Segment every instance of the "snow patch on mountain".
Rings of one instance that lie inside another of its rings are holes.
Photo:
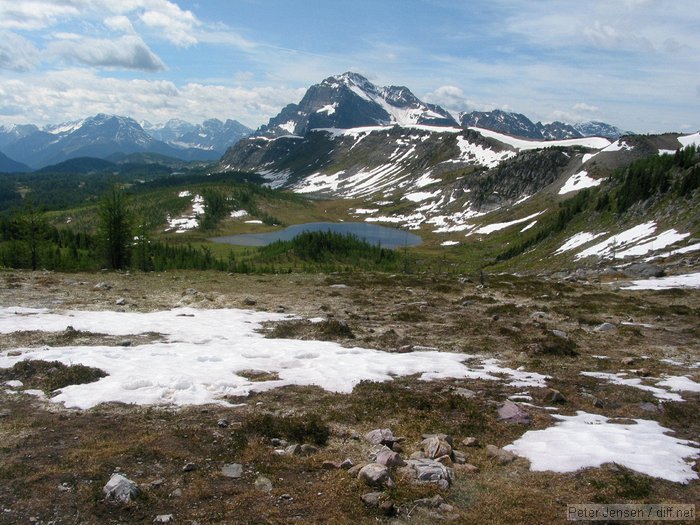
[[[587,171],[583,170],[573,175],[566,181],[564,185],[559,191],[559,195],[561,195],[586,188],[594,187],[598,186],[602,183],[602,179],[594,179],[588,176]]]

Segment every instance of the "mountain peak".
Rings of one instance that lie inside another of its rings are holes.
[[[439,106],[424,103],[413,94],[407,87],[401,86],[378,87],[361,74],[353,72],[346,72],[325,79],[320,83],[311,86],[298,104],[290,104],[257,131],[257,135],[275,136],[292,135],[302,136],[313,129],[334,128],[347,129],[357,127],[373,126],[412,125],[457,126],[456,122],[450,114]]]

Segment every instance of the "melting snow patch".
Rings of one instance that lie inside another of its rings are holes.
[[[635,419],[633,424],[617,424],[604,416],[578,411],[576,416],[552,415],[558,421],[555,426],[542,430],[526,432],[522,437],[504,448],[531,461],[531,471],[573,472],[584,468],[599,467],[606,463],[615,463],[650,476],[684,484],[699,478],[688,461],[700,455],[697,443],[668,436],[670,430],[651,420]]]
[[[243,210],[235,210],[230,213],[230,217],[233,218],[239,218],[244,217],[248,215],[247,211]]]
[[[700,146],[700,132],[694,134],[683,136],[678,137],[678,141],[685,147],[692,145]]]
[[[554,254],[559,254],[571,250],[588,243],[597,238],[601,236],[606,234],[608,232],[595,233],[585,232],[581,232],[569,238]]]
[[[695,382],[690,378],[686,376],[670,376],[655,384],[668,388],[673,391],[700,392],[700,383]]]
[[[664,389],[643,384],[642,379],[637,377],[629,378],[625,377],[627,374],[623,372],[615,374],[602,372],[588,372],[584,371],[579,374],[586,376],[605,380],[612,384],[627,386],[650,392],[657,398],[662,400],[682,402],[684,399],[680,395],[669,392]]]
[[[484,226],[470,233],[483,234],[489,234],[510,227],[510,226],[526,222],[544,213],[544,211],[541,211],[520,219],[502,223],[497,223],[489,225]]]
[[[569,178],[559,192],[559,195],[561,195],[586,188],[598,186],[602,183],[602,179],[594,179],[589,177],[587,171],[583,170],[575,174]]]
[[[577,254],[575,258],[578,260],[593,255],[601,257],[613,254],[616,249],[620,249],[633,244],[653,234],[656,228],[656,224],[653,220],[636,226],[611,237]]]
[[[22,349],[22,356],[10,356],[7,351],[0,353],[0,367],[6,368],[26,359],[57,360],[66,364],[81,364],[102,369],[109,375],[90,384],[72,385],[62,389],[50,400],[71,407],[86,409],[100,403],[113,401],[143,405],[185,405],[213,403],[226,404],[224,396],[244,396],[254,391],[263,391],[287,385],[315,385],[331,391],[349,393],[361,381],[390,381],[392,377],[417,374],[422,381],[448,378],[498,380],[520,387],[544,387],[547,376],[502,366],[494,359],[483,360],[474,355],[434,351],[420,351],[404,354],[397,354],[362,348],[346,348],[331,342],[264,338],[257,330],[263,321],[278,321],[290,317],[282,314],[231,309],[199,310],[188,308],[144,313],[97,311],[59,311],[11,307],[0,309],[0,334],[21,330],[62,331],[70,324],[77,330],[122,336],[150,332],[161,333],[165,340],[132,347],[76,346]],[[279,379],[255,382],[246,379],[238,373],[246,368],[278,373]],[[470,360],[476,361],[473,366],[465,364]]]
[[[443,241],[441,244],[441,246],[454,246],[460,244],[458,241]]]
[[[700,272],[687,274],[658,278],[632,281],[630,285],[621,288],[628,290],[661,290],[673,288],[700,288]]]

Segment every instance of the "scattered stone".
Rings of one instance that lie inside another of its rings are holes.
[[[183,494],[182,489],[178,488],[175,488],[170,495],[170,497],[178,498],[182,497]]]
[[[243,464],[233,463],[235,464],[227,464],[223,466],[221,471],[224,476],[232,478],[241,478],[243,473]]]
[[[286,493],[279,496],[278,501],[285,502],[290,502],[294,499],[290,494]]]
[[[550,392],[550,402],[555,403],[566,403],[567,401],[566,397],[559,391],[555,389],[551,389]]]
[[[391,516],[395,514],[395,506],[393,501],[389,499],[380,503],[378,508],[381,513],[386,516]]]
[[[475,473],[479,471],[479,468],[472,464],[466,463],[464,464],[458,464],[455,468],[462,472],[469,473]]]
[[[115,304],[121,306],[126,305],[126,300],[123,298],[118,298],[115,302]]]
[[[351,459],[347,458],[340,464],[340,468],[343,469],[347,470],[351,469],[354,465],[353,461]]]
[[[444,455],[439,457],[435,458],[438,462],[448,467],[452,467],[453,466],[453,462],[451,456],[447,455]]]
[[[22,352],[17,350],[8,351],[6,355],[9,357],[17,357],[22,355]]]
[[[519,405],[510,401],[505,401],[502,406],[498,410],[498,419],[507,423],[529,425],[532,421],[530,415]]]
[[[398,346],[397,351],[399,353],[409,353],[413,351],[413,345],[403,345],[399,347]]]
[[[634,277],[642,277],[646,278],[655,277],[662,277],[665,275],[665,271],[662,267],[644,262],[628,264],[623,270],[626,275]]]
[[[414,345],[413,347],[413,351],[424,352],[433,352],[438,351],[440,350],[436,347],[419,345]]]
[[[250,297],[246,297],[243,301],[244,305],[249,306],[253,306],[257,304],[257,301],[254,299]]]
[[[421,450],[422,451],[417,451],[412,453],[409,458],[413,460],[425,459],[425,455],[423,451]]]
[[[109,282],[103,281],[105,282],[100,282],[95,285],[94,288],[98,290],[109,290],[113,288],[113,284]]]
[[[271,444],[276,447],[285,447],[289,446],[289,444],[286,440],[278,438],[272,438],[271,440]]]
[[[454,463],[459,464],[466,464],[467,460],[467,455],[461,451],[453,450],[453,459]]]
[[[639,408],[644,411],[651,412],[659,412],[659,407],[653,403],[649,402],[642,402],[639,404]]]
[[[199,292],[194,288],[187,288],[183,293],[183,295],[198,295]]]
[[[133,344],[131,340],[123,340],[119,342],[119,346],[124,347],[129,347]]]
[[[190,472],[196,469],[197,467],[195,463],[191,463],[191,462],[185,464],[182,469],[183,472]]]
[[[260,475],[255,481],[254,485],[256,489],[267,493],[271,492],[273,487],[271,481],[266,477]]]
[[[399,454],[386,447],[377,453],[375,462],[382,465],[388,467],[401,466],[405,466],[406,464]]]
[[[324,460],[322,464],[322,468],[328,470],[334,470],[339,469],[341,468],[341,464],[339,462],[335,462],[330,460]]]
[[[547,313],[542,311],[535,311],[537,312],[533,312],[530,316],[531,319],[544,319],[548,317]]]
[[[413,505],[420,507],[437,508],[441,505],[445,503],[444,498],[438,494],[430,498],[422,498],[414,501]]]
[[[69,484],[65,482],[58,486],[58,490],[62,492],[71,492],[72,490],[72,488],[68,485]]]
[[[302,444],[300,448],[301,453],[306,455],[310,455],[318,452],[319,448],[315,446],[310,444]]]
[[[558,337],[564,339],[568,339],[568,335],[566,332],[556,329],[554,329],[549,332],[556,337]]]
[[[514,461],[517,457],[514,453],[492,445],[486,445],[486,451],[487,457],[495,459],[499,464],[504,465]]]
[[[122,503],[127,503],[139,496],[140,490],[137,484],[120,474],[115,473],[111,477],[107,484],[103,488],[103,492],[107,499]]]
[[[348,474],[356,478],[362,468],[368,464],[366,463],[360,463],[349,468],[348,470]]]
[[[221,428],[227,428],[230,424],[230,423],[227,419],[223,418],[222,418],[217,421],[217,426]]]
[[[635,360],[633,357],[626,357],[621,360],[621,363],[624,365],[629,366],[633,364]]]
[[[453,444],[453,440],[452,436],[442,433],[432,434],[434,433],[427,433],[421,435],[421,440],[426,440],[430,438],[436,437],[447,442],[451,447]]]
[[[381,502],[387,498],[387,495],[383,492],[372,492],[361,495],[361,499],[366,506],[375,508],[378,507]]]
[[[604,332],[614,330],[617,328],[614,324],[607,322],[605,322],[595,327],[594,330],[598,332]]]
[[[605,408],[605,403],[602,399],[595,397],[594,396],[593,405],[594,407],[599,408]]]
[[[153,523],[171,523],[173,520],[173,515],[171,514],[166,514],[162,515],[158,515],[153,521]]]
[[[443,439],[437,436],[433,436],[423,440],[422,445],[423,450],[427,458],[434,459],[443,456],[450,456],[452,452],[452,448],[445,438]]]
[[[369,442],[376,445],[385,445],[391,448],[393,444],[399,441],[399,438],[395,437],[390,429],[376,429],[369,432],[365,435],[365,439]]]
[[[648,369],[644,368],[640,368],[635,371],[636,375],[640,376],[641,377],[648,377],[652,375],[650,371]]]
[[[478,446],[478,442],[477,438],[473,437],[468,437],[463,440],[462,439],[462,444],[467,447],[476,447]]]
[[[467,399],[473,398],[477,395],[474,391],[464,388],[457,388],[453,390],[454,394]]]
[[[358,479],[370,486],[377,487],[384,487],[393,488],[395,485],[386,466],[375,463],[370,463],[361,468],[358,474]]]
[[[301,454],[302,448],[299,444],[293,444],[288,446],[285,450],[286,454],[291,455],[296,455]]]
[[[433,459],[422,459],[418,460],[408,460],[406,470],[413,475],[417,481],[422,482],[436,483],[442,488],[448,488],[454,477],[454,473],[452,469]]]

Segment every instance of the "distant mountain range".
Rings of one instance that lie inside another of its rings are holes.
[[[517,137],[541,140],[557,140],[595,136],[616,140],[622,136],[632,134],[630,131],[625,131],[606,123],[595,121],[573,124],[568,124],[557,121],[545,124],[541,122],[534,123],[523,114],[498,110],[488,112],[480,112],[460,113],[459,118],[460,124],[465,127],[478,127]]]
[[[236,121],[228,120],[224,123],[215,119],[196,125],[181,121],[170,121],[162,126],[147,125],[148,131],[132,118],[112,115],[100,114],[87,119],[39,128],[33,125],[18,125],[0,128],[0,151],[10,160],[24,164],[34,170],[75,158],[92,157],[103,159],[118,154],[128,155],[134,153],[154,153],[183,160],[218,160],[227,148],[252,131]],[[14,168],[6,160],[0,167],[1,171],[18,171],[22,168]]]

